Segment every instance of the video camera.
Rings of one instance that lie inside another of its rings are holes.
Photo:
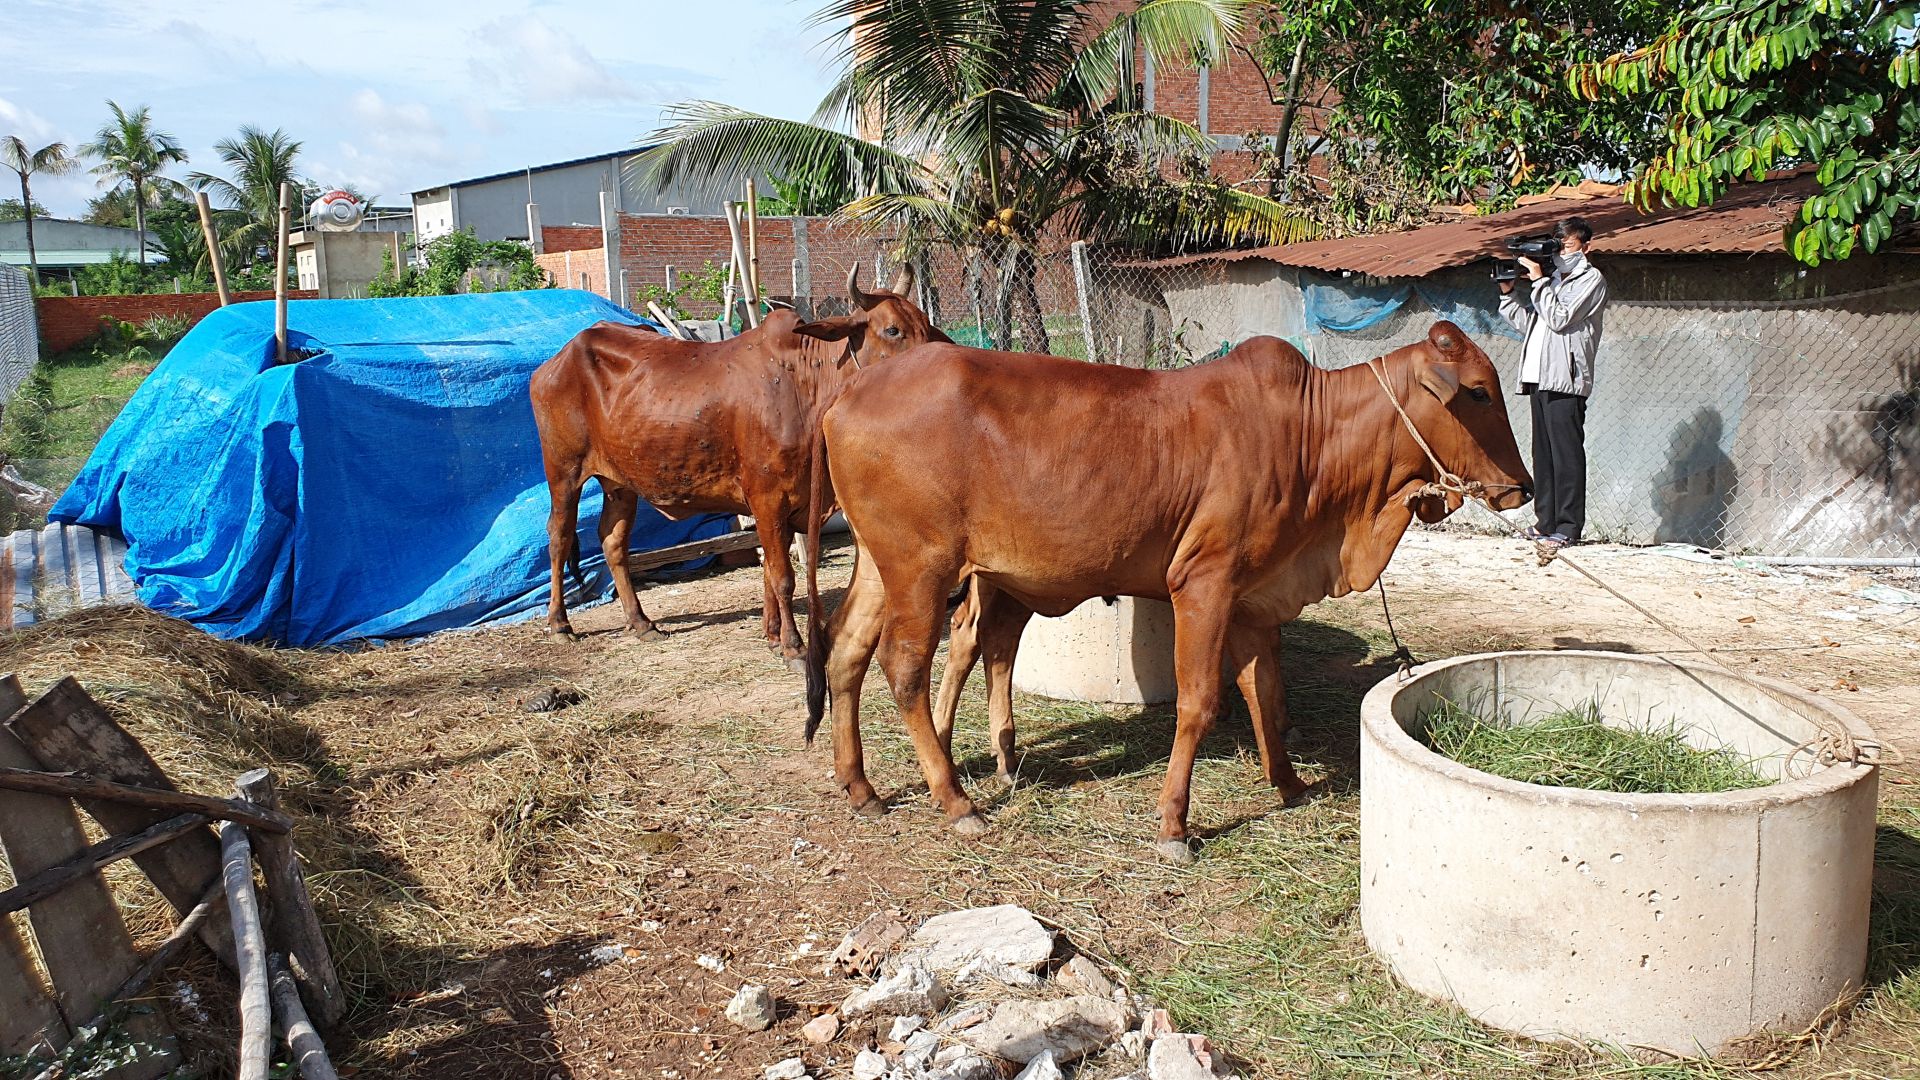
[[[1547,273],[1551,274],[1556,268],[1556,256],[1561,252],[1561,240],[1550,233],[1534,236],[1509,237],[1505,242],[1506,249],[1517,256],[1525,256],[1540,264]],[[1497,282],[1515,281],[1524,275],[1524,270],[1516,259],[1496,259],[1492,273],[1493,280]]]

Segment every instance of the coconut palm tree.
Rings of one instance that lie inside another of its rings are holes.
[[[652,183],[729,191],[748,175],[802,178],[814,191],[826,190],[842,216],[877,228],[891,226],[910,246],[947,243],[972,253],[997,270],[1001,313],[1011,296],[1021,302],[1024,344],[1044,351],[1047,343],[1034,290],[1034,246],[1040,237],[1066,235],[1160,251],[1243,241],[1286,242],[1312,234],[1306,219],[1262,196],[1213,181],[1202,166],[1213,147],[1195,126],[1145,109],[1137,69],[1142,56],[1161,66],[1225,63],[1229,43],[1250,19],[1246,0],[1146,0],[1115,17],[1112,5],[1081,0],[916,0],[835,0],[815,15],[816,25],[838,27],[840,77],[809,122],[787,121],[704,100],[679,104],[633,165]]]
[[[30,178],[34,173],[57,175],[72,172],[80,163],[70,155],[64,142],[55,142],[32,151],[18,135],[0,136],[0,164],[16,172],[20,180],[23,215],[32,283],[37,287],[39,280],[34,232],[35,207],[30,188]]]
[[[282,183],[293,183],[301,200],[307,185],[296,175],[296,163],[303,145],[278,127],[270,132],[250,125],[242,128],[236,137],[221,140],[214,145],[218,155],[229,168],[230,178],[202,172],[191,173],[189,182],[238,213],[239,222],[224,232],[222,239],[238,252],[250,252],[264,245],[273,257],[277,256],[279,191]]]
[[[127,187],[131,190],[137,236],[137,263],[144,268],[146,252],[145,209],[164,191],[181,189],[181,184],[161,174],[167,166],[187,162],[188,155],[171,134],[158,130],[151,119],[149,107],[143,106],[130,112],[111,100],[107,102],[113,118],[98,130],[94,140],[81,147],[81,153],[101,160],[92,171],[102,177],[101,184],[111,188]]]

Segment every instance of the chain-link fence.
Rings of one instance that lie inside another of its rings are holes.
[[[19,267],[0,265],[0,402],[5,402],[28,377],[38,360],[38,336],[35,301],[27,273]]]

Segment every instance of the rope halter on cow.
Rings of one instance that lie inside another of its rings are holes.
[[[1814,769],[1839,764],[1875,766],[1905,763],[1905,757],[1898,749],[1877,741],[1857,739],[1844,726],[1818,716],[1805,714],[1774,690],[1724,662],[1711,651],[1561,552],[1557,559],[1633,609],[1717,667],[1786,708],[1822,732],[1789,750],[1782,768],[1790,772],[1796,760],[1807,754]],[[1474,503],[1510,534],[1519,537],[1521,530],[1484,500],[1488,485],[1459,477],[1442,464],[1399,401],[1385,375],[1384,356],[1366,362],[1410,435],[1434,468],[1439,480],[1426,483],[1415,495],[1457,494]],[[1404,679],[1411,655],[1394,635]],[[1382,584],[1383,611],[1386,593]]]

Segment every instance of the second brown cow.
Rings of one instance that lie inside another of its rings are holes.
[[[836,778],[858,810],[877,812],[881,802],[865,775],[859,731],[859,688],[876,649],[934,799],[963,834],[985,829],[951,761],[950,728],[930,715],[929,682],[949,589],[973,574],[978,638],[987,663],[995,747],[1005,771],[1012,746],[1010,679],[1020,629],[1033,613],[1060,616],[1090,597],[1119,594],[1172,600],[1178,722],[1161,799],[1158,850],[1169,859],[1186,861],[1189,783],[1196,751],[1219,710],[1223,664],[1249,703],[1267,778],[1289,799],[1304,789],[1287,757],[1278,629],[1311,603],[1373,585],[1414,516],[1437,521],[1459,505],[1463,484],[1437,489],[1442,476],[1408,429],[1417,428],[1447,471],[1483,487],[1491,505],[1506,510],[1528,501],[1531,481],[1515,443],[1495,370],[1482,350],[1452,323],[1439,322],[1425,340],[1349,370],[1321,371],[1277,338],[1254,338],[1213,363],[1162,373],[943,345],[921,348],[860,379],[823,415],[824,445],[832,486],[857,539],[855,576],[841,605],[814,638],[809,658],[809,740],[831,689]],[[817,609],[817,535],[810,534],[809,587]],[[948,678],[965,678],[961,640]]]
[[[805,323],[790,309],[775,310],[757,329],[720,343],[686,342],[620,324],[599,324],[584,331],[533,374],[530,389],[552,503],[549,524],[551,587],[548,624],[555,636],[573,637],[564,599],[564,570],[578,561],[576,525],[581,490],[588,478],[599,477],[605,498],[598,531],[630,633],[643,637],[659,632],[640,604],[626,567],[629,533],[642,498],[672,519],[699,513],[750,514],[759,535],[765,568],[764,629],[770,646],[798,667],[803,647],[792,613],[793,574],[788,551],[808,493],[810,445],[820,414],[857,370],[924,342],[948,340],[910,300],[913,274],[904,266],[889,290],[862,292],[855,272],[848,275],[852,312]]]

